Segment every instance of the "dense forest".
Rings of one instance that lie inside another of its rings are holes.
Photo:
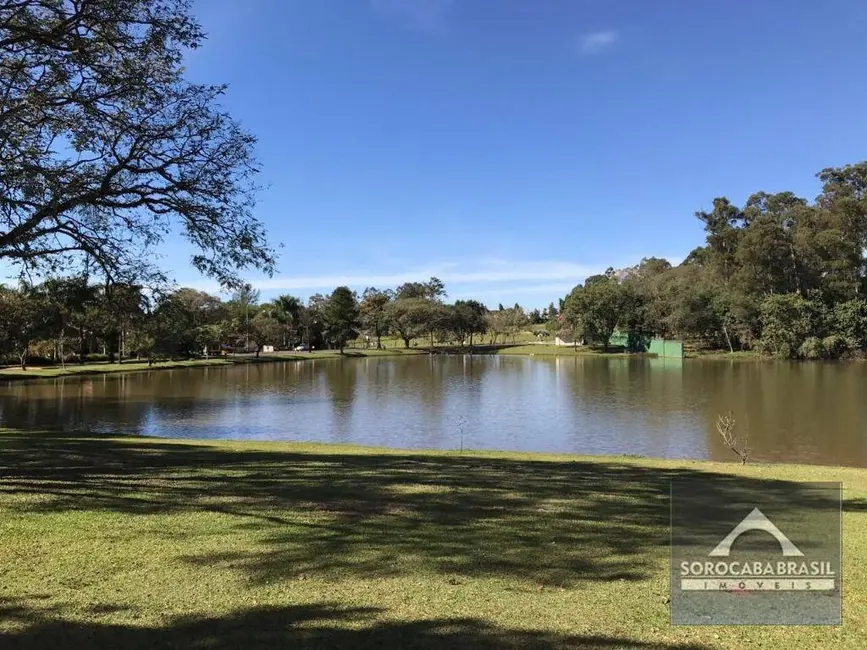
[[[832,358],[863,353],[867,344],[867,278],[864,253],[867,242],[867,162],[824,170],[817,175],[823,184],[821,193],[813,203],[790,192],[775,193],[755,192],[741,208],[724,198],[714,199],[712,211],[695,214],[704,225],[707,240],[675,268],[662,259],[645,259],[634,267],[591,277],[572,291],[563,302],[565,323],[577,334],[604,344],[615,328],[644,334],[687,339],[722,350],[754,350],[781,358]]]
[[[306,302],[289,294],[261,303],[256,289],[243,284],[226,300],[195,289],[157,290],[130,282],[93,282],[84,274],[0,288],[0,354],[24,367],[29,359],[58,362],[100,359],[191,357],[233,351],[259,352],[266,344],[279,350],[298,347],[343,349],[347,344],[381,347],[383,336],[399,339],[405,347],[446,343],[460,346],[505,343],[531,328],[547,339],[559,332],[606,348],[615,330],[637,335],[685,339],[703,347],[728,351],[753,350],[776,357],[814,359],[861,355],[867,348],[867,268],[864,254],[867,237],[867,166],[867,162],[820,172],[823,190],[813,203],[788,192],[772,194],[757,191],[740,208],[724,198],[714,199],[713,211],[696,213],[706,229],[706,241],[677,266],[661,258],[645,258],[633,267],[606,271],[579,284],[556,305],[527,313],[520,305],[490,309],[475,299],[446,303],[447,289],[439,279],[405,283],[393,289],[366,288],[361,295],[341,286],[328,295],[315,294]]]

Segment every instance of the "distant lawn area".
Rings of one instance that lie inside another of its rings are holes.
[[[120,437],[106,438],[9,431],[0,436],[0,649],[115,648],[273,649],[280,648],[467,648],[546,648],[690,650],[746,648],[863,650],[867,625],[867,469],[753,465],[496,453],[413,452],[308,444],[177,441]],[[745,486],[772,491],[799,481],[840,480],[845,482],[844,553],[846,559],[843,627],[671,627],[668,608],[669,480],[697,476],[713,479],[713,491],[733,495]]]
[[[604,354],[623,354],[622,349],[612,347],[608,352],[604,351],[601,346],[559,346],[552,344],[530,344],[526,345],[502,346],[493,353],[500,354],[515,354],[539,356],[580,356]]]
[[[80,375],[96,375],[121,372],[148,371],[207,366],[222,366],[249,363],[261,363],[273,361],[296,361],[323,358],[339,358],[341,353],[337,350],[317,350],[312,352],[283,351],[274,353],[262,353],[258,357],[254,354],[232,354],[222,357],[172,361],[158,361],[149,365],[147,361],[126,360],[121,364],[104,362],[80,364],[68,363],[65,367],[32,365],[23,370],[16,365],[0,369],[0,379],[30,379]],[[422,354],[423,350],[367,349],[345,348],[343,357],[391,356],[409,354]]]
[[[144,361],[125,361],[121,364],[104,362],[79,364],[75,363],[68,363],[64,366],[47,366],[29,365],[25,371],[18,366],[12,366],[0,369],[0,379],[36,378],[43,377],[55,377],[75,375],[87,375],[160,369],[166,369],[204,366],[225,365],[230,362],[223,358],[215,357],[216,358],[157,362],[151,365]]]

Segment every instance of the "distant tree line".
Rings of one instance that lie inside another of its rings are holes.
[[[634,266],[589,277],[555,305],[528,313],[519,305],[490,310],[478,300],[458,300],[448,304],[445,283],[434,277],[425,282],[407,282],[394,288],[367,287],[360,295],[346,287],[337,287],[330,295],[314,294],[306,302],[287,294],[263,303],[250,285],[239,285],[227,300],[189,287],[161,293],[129,282],[89,282],[86,275],[46,279],[40,283],[0,288],[0,354],[25,366],[29,356],[65,363],[69,360],[184,357],[239,351],[259,353],[266,344],[278,350],[298,347],[342,349],[349,344],[381,348],[385,336],[399,339],[404,347],[450,344],[460,347],[515,342],[521,332],[533,328],[538,335],[570,334],[574,339],[607,347],[615,330],[641,337],[683,338],[715,350],[753,350],[783,358],[821,359],[865,354],[867,345],[867,162],[821,172],[823,191],[813,203],[789,193],[755,193],[742,208],[723,198],[715,199],[712,212],[697,212],[707,234],[705,244],[693,250],[678,267],[658,258],[646,258]]]
[[[712,211],[695,213],[707,232],[705,244],[693,250],[682,263],[674,268],[667,260],[648,257],[635,266],[590,277],[561,301],[563,312],[559,324],[576,336],[606,346],[615,329],[636,334],[689,339],[710,347],[728,350],[755,350],[781,358],[821,359],[864,354],[867,346],[867,162],[824,170],[817,175],[823,184],[821,193],[813,203],[790,192],[774,193],[756,192],[740,208],[725,198],[714,199]]]
[[[532,321],[519,305],[491,311],[476,300],[458,300],[448,305],[444,283],[435,277],[426,282],[409,282],[392,289],[366,288],[360,296],[346,287],[338,287],[329,295],[315,294],[306,301],[286,294],[262,303],[258,291],[246,284],[236,289],[227,300],[196,289],[186,288],[157,293],[132,284],[91,284],[86,277],[66,277],[13,288],[0,285],[0,355],[26,368],[28,358],[59,363],[105,360],[187,358],[238,352],[260,353],[266,344],[277,350],[332,348],[342,350],[349,344],[381,348],[384,335],[400,338],[404,347],[445,343],[472,347],[486,334],[488,344],[513,340]]]
[[[678,266],[657,258],[588,278],[555,305],[526,314],[519,305],[490,310],[474,299],[447,304],[442,281],[409,282],[393,289],[368,288],[359,296],[344,286],[306,301],[288,295],[260,305],[257,292],[242,283],[241,271],[254,268],[272,274],[277,257],[254,210],[258,190],[255,139],[219,105],[225,86],[197,84],[185,78],[184,56],[205,38],[186,0],[87,0],[21,0],[0,5],[0,264],[20,272],[21,286],[0,288],[0,354],[26,365],[29,355],[53,360],[197,355],[215,350],[260,349],[262,345],[342,348],[361,334],[366,344],[381,345],[384,335],[398,336],[407,347],[419,340],[473,346],[485,335],[488,343],[513,341],[528,324],[607,347],[616,329],[638,336],[679,337],[724,350],[755,350],[778,357],[816,359],[865,354],[867,341],[867,162],[821,171],[822,193],[812,202],[788,192],[752,194],[742,207],[717,197],[710,212],[698,212],[707,239]],[[167,281],[154,262],[154,251],[171,231],[180,234],[193,246],[192,266],[234,292],[228,301],[190,288],[161,292]]]

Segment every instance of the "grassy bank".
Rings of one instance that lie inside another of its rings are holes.
[[[512,345],[502,346],[492,351],[492,353],[499,354],[509,354],[539,356],[566,356],[613,355],[624,356],[622,350],[614,349],[605,352],[601,347],[581,346],[577,347],[569,346],[558,346],[551,344],[529,344],[525,345]]]
[[[125,361],[121,364],[104,362],[85,364],[68,364],[64,367],[58,366],[29,366],[27,370],[23,370],[19,367],[9,367],[0,369],[0,379],[30,379],[82,375],[97,375],[121,372],[132,372],[207,366],[222,366],[251,363],[264,363],[278,361],[297,361],[314,359],[337,358],[341,356],[338,350],[320,350],[312,352],[283,352],[268,354],[262,354],[258,357],[253,354],[242,354],[211,358],[179,361],[160,361],[150,365],[145,361]],[[407,350],[345,349],[343,357],[392,356],[410,354],[422,354],[422,350]]]
[[[68,364],[64,367],[56,366],[31,366],[25,371],[17,367],[0,368],[0,380],[34,379],[81,375],[97,375],[120,372],[131,372],[206,366],[223,366],[237,364],[340,358],[341,354],[336,350],[318,350],[311,352],[282,352],[263,354],[257,357],[253,354],[242,354],[211,358],[182,361],[160,361],[148,366],[147,362],[125,361],[121,364],[104,362],[84,364]],[[481,354],[572,357],[579,356],[627,356],[622,350],[614,348],[607,351],[597,346],[556,346],[552,344],[510,344],[477,345],[472,348],[472,354]],[[430,348],[423,346],[408,348],[387,347],[380,350],[369,348],[346,348],[342,356],[348,358],[421,355],[429,353]],[[723,352],[705,351],[700,353],[688,352],[686,358],[742,360],[760,360],[765,358],[753,352],[736,352],[732,354]],[[470,354],[470,348],[447,345],[436,345],[433,350],[438,354]]]
[[[727,649],[740,647],[861,649],[867,630],[867,520],[867,470],[801,466],[769,466],[493,453],[409,452],[308,444],[192,442],[126,438],[107,439],[9,432],[0,435],[0,648],[425,648]],[[844,624],[841,628],[671,627],[668,622],[668,490],[672,477],[712,477],[714,490],[733,495],[745,486],[771,491],[798,481],[843,480],[846,484],[844,526],[846,569]]]

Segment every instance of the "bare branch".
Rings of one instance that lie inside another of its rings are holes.
[[[738,456],[742,464],[746,464],[751,452],[748,446],[748,437],[745,435],[742,440],[735,436],[734,431],[736,423],[731,411],[726,415],[719,415],[717,419],[716,426],[717,430],[721,436],[725,445],[734,453]]]

